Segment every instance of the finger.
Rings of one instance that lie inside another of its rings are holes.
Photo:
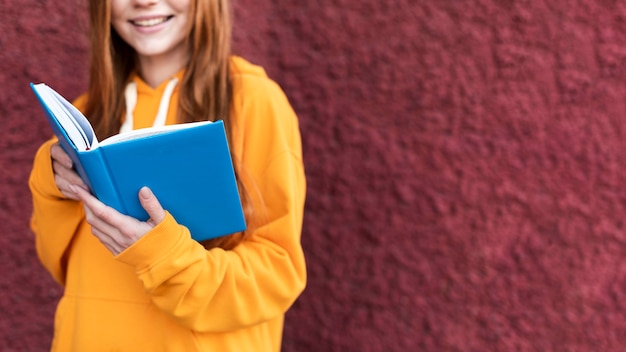
[[[131,238],[135,240],[146,232],[151,227],[146,225],[141,226],[142,222],[130,216],[125,215],[103,203],[95,197],[85,190],[75,185],[70,185],[70,187],[84,204],[86,209],[87,222],[103,231],[115,236],[122,235]],[[126,242],[124,239],[120,242]]]
[[[76,194],[76,195],[83,203],[88,211],[87,218],[88,222],[93,226],[94,224],[100,227],[100,222],[115,226],[114,213],[114,209],[107,206],[81,187],[71,184],[70,183],[69,189]]]
[[[65,197],[74,200],[80,200],[76,195],[76,193],[70,189],[70,185],[75,185],[83,189],[88,190],[87,186],[77,174],[71,170],[67,170],[64,166],[60,166],[57,162],[53,162],[57,165],[54,175],[54,179],[58,189],[60,190]]]
[[[85,205],[84,208],[86,217],[88,222],[91,226],[91,231],[94,236],[110,251],[115,254],[119,253],[123,250],[124,246],[119,240],[123,236],[116,235],[119,233],[117,229],[110,225],[105,222],[99,220],[97,216],[93,213],[91,209]]]
[[[135,231],[135,228],[139,226],[140,222],[133,218],[124,215],[118,212],[114,209],[106,205],[84,190],[74,185],[69,186],[74,190],[79,198],[83,203],[87,222],[91,225],[92,232],[112,253],[117,254],[137,241],[141,234],[145,233],[148,230],[140,231]]]
[[[74,185],[69,185],[83,203],[87,222],[94,228],[116,243],[122,248],[126,248],[131,245],[144,235],[153,226],[129,216],[122,214],[113,208],[106,205],[86,191]],[[108,240],[99,237],[102,241],[107,242]]]
[[[160,223],[164,219],[166,214],[160,203],[156,197],[148,187],[142,187],[139,192],[139,199],[142,206],[149,216],[153,225]]]
[[[76,193],[70,190],[69,185],[66,180],[62,178],[55,175],[55,182],[59,190],[63,195],[66,199],[77,200],[75,201],[80,201],[80,200],[76,194]]]
[[[68,184],[74,184],[79,186],[87,190],[87,188],[81,177],[72,169],[67,168],[66,166],[61,163],[57,161],[53,161],[53,170],[55,175],[66,180]]]
[[[53,145],[52,146],[50,151],[51,153],[51,157],[52,159],[57,161],[66,167],[70,169],[73,167],[73,163],[71,159],[67,153],[62,149],[58,143],[57,143]]]

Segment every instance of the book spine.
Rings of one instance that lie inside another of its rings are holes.
[[[124,214],[127,213],[123,203],[114,185],[102,153],[99,147],[95,149],[83,152],[78,152],[78,157],[80,161],[80,165],[88,181],[86,181],[91,189],[93,194],[103,203],[111,207]]]

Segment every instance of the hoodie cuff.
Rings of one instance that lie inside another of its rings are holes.
[[[167,210],[166,215],[164,219],[136,242],[114,257],[121,262],[135,267],[138,272],[148,269],[161,261],[173,252],[186,241],[191,238],[190,233],[186,227],[179,225]]]
[[[52,165],[51,150],[52,145],[56,143],[58,139],[54,138],[47,141],[40,147],[35,155],[32,172],[31,173],[30,180],[31,188],[47,198],[54,198],[63,199],[65,197],[57,186],[54,180],[54,173]]]

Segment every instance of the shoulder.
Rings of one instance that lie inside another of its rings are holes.
[[[234,126],[233,135],[237,146],[247,146],[254,149],[254,153],[258,158],[260,154],[274,155],[289,150],[299,150],[299,129],[297,116],[282,88],[268,76],[263,68],[253,64],[240,57],[232,57],[231,62],[231,73],[233,88],[233,100],[231,120]]]
[[[255,65],[240,57],[234,56],[231,60],[233,95],[233,110],[235,117],[249,127],[259,124],[270,128],[271,124],[276,128],[293,128],[296,118],[295,113],[283,89],[273,80],[269,77],[261,66]]]
[[[85,109],[87,102],[87,95],[88,94],[84,93],[72,101],[72,103],[77,109],[83,113],[85,113]]]
[[[230,62],[231,76],[233,87],[233,96],[235,103],[240,103],[254,99],[276,99],[274,98],[286,99],[285,94],[280,86],[268,76],[264,68],[254,64],[239,56],[232,56]]]

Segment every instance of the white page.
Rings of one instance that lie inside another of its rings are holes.
[[[98,144],[102,145],[113,144],[119,142],[130,140],[173,131],[180,130],[193,127],[197,125],[202,124],[213,123],[210,121],[198,121],[200,122],[195,122],[179,124],[154,127],[143,128],[115,135],[105,139]]]
[[[44,83],[34,85],[34,86],[48,106],[48,107],[60,124],[70,140],[79,151],[84,151],[97,147],[97,141],[93,129],[87,119],[81,112],[62,96]]]
[[[89,149],[97,148],[98,143],[94,131],[90,123],[84,115],[73,105],[58,93],[54,91],[52,91],[58,98],[61,104],[70,116],[72,121],[75,122],[75,126],[76,126],[83,137]]]
[[[79,128],[69,112],[62,105],[54,91],[49,87],[43,84],[39,85],[36,85],[42,97],[46,102],[53,115],[55,116],[59,123],[65,131],[71,141],[78,150],[87,150],[88,148],[84,134]]]

